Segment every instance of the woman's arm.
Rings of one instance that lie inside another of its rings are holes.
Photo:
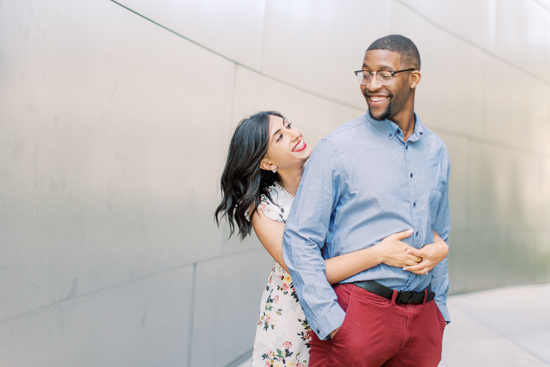
[[[409,249],[415,249],[400,241],[411,235],[412,231],[408,230],[388,236],[380,243],[371,247],[325,260],[325,273],[330,284],[334,284],[350,277],[374,266],[384,263],[388,265],[401,267],[417,264],[421,259],[416,255],[410,253]],[[282,252],[282,245],[284,229],[284,223],[277,222],[268,218],[260,209],[253,216],[251,222],[257,236],[262,244],[273,258],[288,272],[288,268],[284,262]]]
[[[430,271],[440,262],[445,259],[449,251],[449,247],[446,242],[442,240],[440,236],[435,231],[433,232],[434,238],[434,243],[426,245],[420,249],[412,248],[411,253],[421,258],[422,261],[412,266],[407,266],[402,269],[419,275],[423,275]]]
[[[414,248],[401,241],[401,240],[410,236],[414,232],[411,230],[407,230],[390,235],[385,238],[379,243],[368,248],[348,253],[325,260],[326,273],[327,279],[331,285],[339,282],[363,271],[383,263],[389,266],[399,267],[416,265],[422,259],[409,251]]]

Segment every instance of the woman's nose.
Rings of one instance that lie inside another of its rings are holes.
[[[294,128],[291,128],[290,133],[293,140],[295,140],[297,138],[301,137],[301,133],[298,129]]]

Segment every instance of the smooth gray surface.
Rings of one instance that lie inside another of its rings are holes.
[[[197,279],[194,303],[193,336],[192,344],[191,365],[199,367],[221,366],[226,365],[237,358],[253,344],[255,330],[261,296],[274,261],[262,248],[255,251],[250,251],[240,255],[234,254],[215,260],[197,264]]]
[[[270,261],[256,239],[226,241],[228,228],[217,229],[211,217],[219,200],[218,183],[231,133],[240,119],[259,110],[279,110],[299,127],[311,147],[336,126],[365,112],[365,105],[352,71],[360,67],[365,47],[380,35],[399,32],[414,39],[424,59],[416,109],[423,122],[447,142],[452,162],[450,195],[452,226],[449,268],[453,292],[550,280],[550,105],[550,4],[549,0],[415,1],[401,0],[305,1],[171,1],[122,0],[123,4],[160,24],[154,23],[112,1],[58,0],[0,0],[0,295],[0,336],[10,338],[8,353],[0,347],[0,357],[35,365],[55,359],[55,352],[69,350],[56,365],[108,365],[111,361],[191,366],[206,363],[186,352],[190,345],[205,353],[211,366],[225,366],[247,350],[262,283],[270,270]],[[164,317],[151,319],[147,330],[138,332],[133,323],[150,297],[157,298]],[[241,287],[221,290],[237,317],[233,320],[217,316],[217,325],[208,316],[222,314],[223,305],[217,305],[217,286],[239,278]],[[191,319],[215,329],[215,334],[191,327]],[[115,344],[109,324],[120,322]],[[141,298],[135,298],[133,282],[140,285]],[[177,282],[178,273],[182,282],[164,286],[155,282]],[[133,318],[117,321],[126,310]],[[170,294],[179,286],[185,296]],[[227,341],[237,332],[244,339]],[[134,334],[144,339],[136,344]]]
[[[2,2],[1,29],[27,29],[32,35],[11,35],[2,31],[2,49],[14,52],[3,52],[1,72],[1,153],[3,218],[0,223],[4,269],[0,282],[1,293],[11,295],[0,300],[0,319],[132,279],[219,254],[221,237],[211,217],[217,199],[216,189],[218,170],[225,156],[231,96],[233,65],[192,44],[181,40],[110,2],[64,1],[53,2]],[[216,125],[216,133],[205,134],[202,127]],[[197,98],[196,103],[184,103],[189,94]],[[210,171],[210,179],[204,179],[203,171]],[[219,70],[219,75],[210,74],[211,69]]]
[[[0,323],[0,366],[13,367],[51,367],[94,367],[101,366],[110,367],[159,366],[170,367],[181,365],[186,359],[188,348],[191,307],[189,297],[192,291],[193,272],[191,266],[177,270],[136,280],[67,300],[15,316]]]
[[[234,0],[230,1],[220,0],[187,0],[183,1],[165,0],[150,1],[146,0],[121,0],[117,2],[186,37],[190,40],[248,67],[258,70],[261,64],[261,60],[264,43],[264,32],[267,0]]]

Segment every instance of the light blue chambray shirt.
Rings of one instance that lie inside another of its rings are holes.
[[[327,339],[330,333],[343,323],[345,313],[338,304],[336,295],[325,276],[325,259],[372,246],[391,234],[409,229],[415,232],[403,242],[418,248],[433,242],[433,230],[447,243],[450,230],[448,197],[449,163],[448,152],[442,140],[424,126],[417,116],[414,132],[405,143],[400,128],[389,120],[375,121],[367,113],[343,125],[328,135],[318,144],[308,162],[286,224],[283,245],[284,260],[289,269],[303,309],[310,326],[321,339]],[[445,320],[450,321],[446,303],[449,284],[446,258],[427,275],[417,275],[399,268],[381,264],[346,279],[343,283],[367,280],[375,280],[390,288],[407,291],[420,291],[428,287],[437,294],[435,300]]]

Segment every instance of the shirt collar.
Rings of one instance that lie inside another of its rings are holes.
[[[402,133],[399,127],[393,122],[387,119],[380,121],[374,120],[367,111],[365,115],[367,122],[371,124],[390,139],[397,135],[402,141],[403,138]],[[416,113],[414,113],[415,119],[415,126],[413,134],[409,138],[406,142],[413,142],[418,141],[424,132],[424,127]]]

